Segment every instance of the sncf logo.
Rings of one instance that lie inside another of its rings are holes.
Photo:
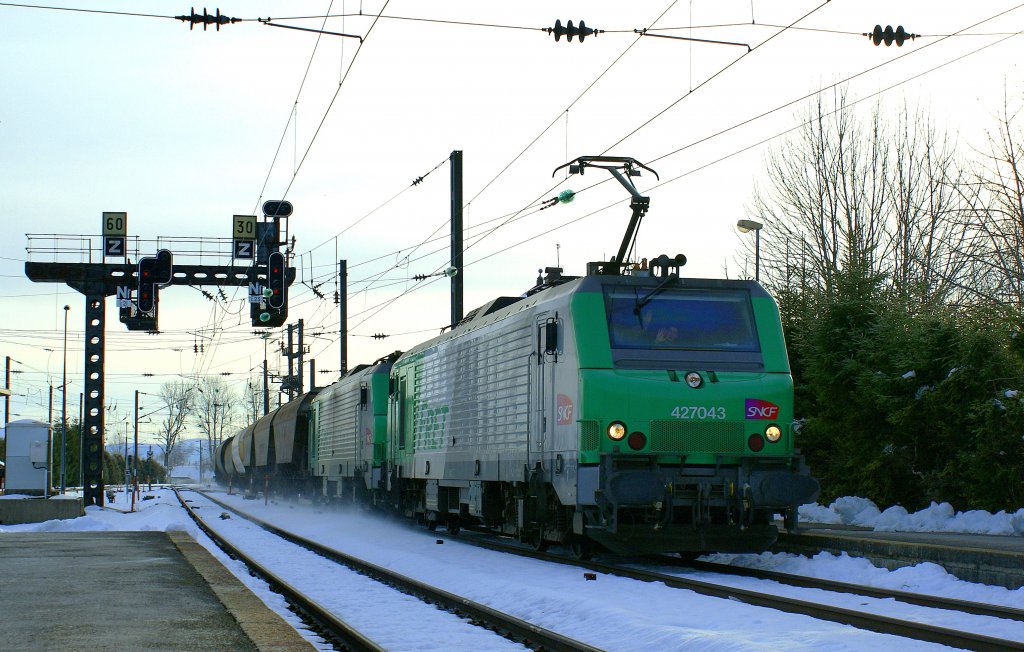
[[[745,419],[772,420],[777,419],[779,411],[779,406],[767,401],[759,399],[751,399],[747,398],[745,402]]]
[[[567,425],[573,423],[574,413],[574,405],[571,399],[567,396],[563,394],[557,394],[557,425]]]

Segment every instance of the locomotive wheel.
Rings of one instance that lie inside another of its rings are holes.
[[[458,518],[450,518],[446,524],[446,530],[450,535],[456,535],[460,532],[461,526],[459,522]]]
[[[546,539],[545,541],[543,529],[536,529],[529,536],[529,542],[533,549],[538,552],[543,552],[547,551],[549,544]]]
[[[595,551],[595,546],[591,540],[581,537],[574,537],[570,544],[570,553],[573,558],[580,561],[586,561],[591,559]]]
[[[793,507],[785,511],[784,518],[784,527],[786,531],[792,533],[797,530],[798,516],[797,508]]]

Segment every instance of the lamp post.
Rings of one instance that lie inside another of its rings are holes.
[[[760,259],[759,252],[760,234],[763,224],[752,220],[743,219],[738,221],[736,226],[741,233],[747,233],[751,231],[755,231],[755,281],[759,282],[759,275]]]
[[[67,351],[67,334],[68,314],[70,309],[70,305],[64,305],[64,312],[63,360],[62,381],[62,432],[60,486],[61,494],[66,494],[66,445],[67,423],[66,417],[67,403],[66,399],[67,389],[66,357]]]
[[[218,442],[217,429],[217,411],[219,407],[223,407],[223,405],[215,402],[213,404],[213,418],[211,430],[212,430],[210,440],[211,451],[209,451],[210,462],[211,466],[213,465],[212,456],[212,451]],[[203,471],[201,453],[200,455],[200,483],[202,482],[203,476]],[[200,445],[202,448],[202,443]]]
[[[131,510],[133,513],[138,491],[138,475],[137,471],[138,461],[138,445],[139,423],[140,391],[135,389],[134,406],[134,449],[132,461],[132,472],[131,476],[132,480],[132,497]]]

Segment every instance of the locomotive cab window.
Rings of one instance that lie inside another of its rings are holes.
[[[612,349],[644,349],[648,350],[756,353],[760,350],[749,292],[744,290],[665,288],[652,295],[650,288],[621,286],[605,287],[605,302]]]

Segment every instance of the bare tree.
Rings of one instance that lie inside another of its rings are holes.
[[[107,420],[105,427],[106,434],[105,437],[105,442],[108,449],[112,445],[116,453],[124,455],[128,439],[127,430],[127,416],[123,416],[120,420]]]
[[[1019,314],[1024,308],[1024,136],[1018,124],[1019,109],[1011,110],[1006,102],[1000,119],[998,135],[990,135],[989,142],[991,152],[987,164],[978,173],[975,213],[985,250],[983,271],[993,300],[1005,307],[1010,307]]]
[[[971,258],[959,254],[976,246],[968,219],[970,203],[958,189],[966,178],[954,155],[954,146],[939,134],[926,115],[903,108],[892,125],[882,119],[881,107],[876,105],[866,120],[859,121],[844,92],[838,90],[829,105],[823,98],[809,108],[798,133],[768,156],[768,183],[755,192],[750,213],[766,223],[762,235],[762,267],[766,283],[778,290],[798,286],[832,295],[838,275],[851,273],[870,283],[877,283],[916,303],[933,305],[961,297],[971,282]]]
[[[163,449],[164,456],[163,465],[169,470],[173,467],[179,456],[175,455],[180,436],[184,429],[187,418],[191,412],[195,387],[182,381],[170,381],[162,385],[158,396],[161,403],[164,416],[161,422],[158,437]]]
[[[174,467],[187,465],[192,451],[192,444],[187,440],[179,440],[171,453],[164,453],[169,464],[165,466],[169,470]]]
[[[830,108],[819,95],[818,103],[808,109],[802,129],[779,149],[772,152],[767,160],[769,190],[758,189],[755,193],[752,212],[764,220],[767,226],[762,233],[762,268],[770,279],[781,275],[781,281],[792,276],[792,257],[799,252],[801,284],[831,293],[837,273],[844,269],[871,267],[881,239],[878,226],[884,195],[883,181],[888,163],[885,143],[873,136],[881,132],[878,114],[874,114],[870,135],[856,122],[843,94],[837,93]]]
[[[226,437],[232,435],[237,426],[239,412],[243,409],[240,397],[227,386],[219,377],[206,377],[196,387],[198,393],[194,412],[197,425],[203,434],[205,439],[202,454],[204,462],[212,459],[216,448]]]
[[[970,183],[967,173],[955,156],[955,144],[939,134],[930,119],[922,113],[912,114],[904,106],[891,137],[895,143],[894,154],[885,183],[889,200],[887,207],[884,257],[891,287],[911,305],[961,304],[973,300],[975,279],[973,261],[980,250],[970,215],[971,202],[964,197],[962,189]]]
[[[250,378],[247,383],[244,395],[245,419],[247,424],[253,423],[263,415],[263,393],[262,380]]]

